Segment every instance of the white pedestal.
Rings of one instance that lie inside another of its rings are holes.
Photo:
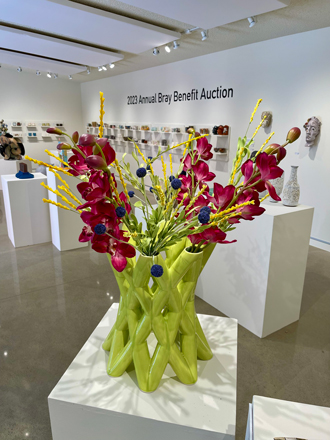
[[[211,361],[198,361],[198,380],[196,384],[189,386],[180,383],[170,367],[167,367],[159,388],[154,393],[143,393],[138,388],[134,371],[117,378],[109,377],[106,372],[108,354],[102,350],[101,345],[115,321],[118,304],[113,304],[51,393],[48,398],[53,440],[103,440],[109,438],[119,440],[163,440],[174,439],[187,440],[214,439],[233,440],[235,436],[236,410],[237,335],[237,320],[205,315],[200,315],[200,321],[214,354]]]
[[[311,440],[315,439],[330,440],[330,408],[316,406],[258,396],[253,396],[252,422],[253,440],[268,440],[277,437],[290,437],[307,439]]]
[[[217,245],[209,261],[201,274],[196,290],[197,295],[228,316],[236,318],[239,324],[260,337],[264,337],[299,319],[301,302],[313,214],[313,208],[301,205],[295,208],[286,207],[279,203],[266,202],[262,205],[267,209],[264,214],[252,221],[241,221],[236,230],[228,233],[227,239],[237,239],[237,243]]]
[[[32,166],[30,161],[29,160],[25,160],[23,159],[18,161],[12,160],[10,160],[0,159],[0,190],[3,190],[2,185],[1,176],[4,175],[8,175],[15,174],[18,172],[17,167],[17,163],[22,162],[27,164],[29,173],[30,172],[32,172]]]
[[[56,248],[62,251],[84,247],[88,246],[88,243],[82,243],[78,241],[79,236],[82,230],[85,225],[81,219],[79,214],[68,211],[51,204],[49,204],[51,228],[52,242]],[[64,176],[64,179],[68,184],[72,193],[80,200],[81,200],[80,192],[75,188],[79,181],[74,177]],[[63,186],[63,184],[58,180],[54,174],[47,169],[47,176],[48,186],[56,190],[58,185]],[[52,192],[48,191],[48,198],[53,201],[61,203],[66,206],[66,203],[62,201],[62,199]],[[62,190],[59,191],[76,205],[78,204],[69,198]]]
[[[12,175],[6,175],[2,176],[3,193],[8,233],[10,239],[15,247],[27,246],[51,241],[49,207],[41,200],[47,197],[47,190],[39,184],[43,181],[47,184],[47,177],[40,173],[34,173],[34,178],[30,179],[19,179]]]

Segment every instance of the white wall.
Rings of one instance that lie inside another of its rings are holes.
[[[23,72],[19,73],[13,70],[0,68],[0,119],[4,119],[6,123],[11,124],[12,121],[35,122],[40,125],[43,122],[63,122],[68,133],[71,134],[76,130],[81,131],[83,126],[82,119],[81,99],[80,84],[73,81],[57,79],[49,79],[44,75],[40,76],[30,73]],[[27,129],[23,127],[24,136],[23,141],[27,155],[39,160],[48,161],[48,155],[43,151],[46,150],[56,149],[57,142],[54,135],[52,141],[32,140],[27,139]],[[45,131],[38,126],[38,138],[41,139],[41,133]],[[9,126],[9,132],[19,132]]]
[[[261,111],[268,110],[273,111],[273,123],[271,129],[275,131],[274,142],[283,143],[288,130],[295,125],[303,130],[302,138],[288,148],[288,155],[283,165],[288,180],[291,164],[299,162],[298,178],[301,188],[301,203],[315,207],[312,236],[330,243],[330,197],[328,192],[330,185],[330,108],[329,100],[330,78],[330,28],[318,30],[272,40],[200,57],[97,81],[81,84],[84,123],[98,119],[99,109],[99,90],[105,92],[105,122],[147,123],[216,124],[228,124],[232,127],[230,160],[229,164],[222,162],[212,162],[211,167],[217,174],[217,182],[226,183],[234,154],[237,136],[244,135],[251,112],[258,98],[263,98],[263,102],[257,114],[255,124],[259,123]],[[127,95],[151,95],[156,92],[173,93],[173,90],[188,91],[193,88],[202,89],[202,87],[213,89],[220,85],[234,88],[234,99],[183,102],[168,104],[127,105]],[[309,116],[319,116],[323,123],[318,146],[310,149],[304,148],[304,135],[303,125]],[[256,142],[257,147],[264,141],[270,131],[261,129]]]

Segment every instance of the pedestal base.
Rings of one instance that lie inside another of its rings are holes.
[[[198,361],[198,380],[196,384],[189,386],[180,383],[170,367],[166,369],[160,387],[153,393],[144,393],[139,390],[134,370],[117,378],[109,377],[106,372],[108,354],[101,349],[102,343],[115,321],[118,304],[114,304],[109,310],[51,393],[48,398],[53,440],[103,440],[107,438],[113,438],[117,440],[159,440],[178,439],[183,440],[218,439],[229,440],[235,438],[236,408],[237,338],[237,320],[199,314],[200,321],[214,355],[210,361]]]

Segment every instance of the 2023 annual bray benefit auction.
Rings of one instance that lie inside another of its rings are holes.
[[[143,104],[166,103],[169,105],[173,102],[192,101],[207,99],[212,99],[233,98],[233,88],[223,88],[220,86],[215,89],[207,90],[204,87],[199,95],[198,89],[193,89],[189,92],[180,93],[177,91],[175,91],[171,94],[164,94],[160,92],[154,94],[150,96],[136,95],[131,95],[127,97],[127,105]]]

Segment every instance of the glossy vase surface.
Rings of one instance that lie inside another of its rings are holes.
[[[284,187],[283,196],[282,201],[283,199],[283,205],[287,206],[291,206],[294,207],[298,205],[299,201],[300,191],[300,187],[297,180],[297,174],[298,166],[291,166],[291,171],[290,178]]]

